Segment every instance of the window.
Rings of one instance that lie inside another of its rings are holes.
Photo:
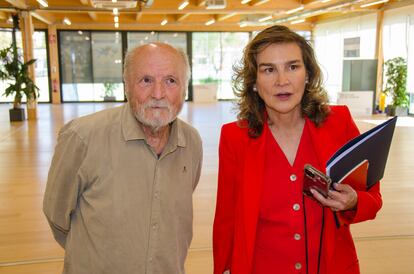
[[[63,101],[93,101],[113,100],[124,101],[122,73],[122,44],[121,33],[117,32],[101,32],[79,31],[60,31],[60,55],[61,65],[62,91]]]
[[[35,82],[39,89],[39,95],[38,102],[50,102],[50,98],[48,62],[48,58],[46,42],[46,31],[35,31],[33,34],[33,55],[36,60],[35,65]],[[4,48],[10,46],[12,42],[12,29],[4,29],[0,31],[0,48]],[[0,102],[9,102],[13,101],[13,98],[7,98],[2,95],[7,85],[4,81],[0,81],[0,89],[1,93]],[[17,45],[19,50],[22,51],[22,40],[20,31],[17,31],[16,34]]]
[[[239,62],[242,56],[243,49],[249,40],[249,33],[245,32],[197,32],[193,34],[192,50],[193,82],[195,101],[200,92],[205,94],[200,96],[204,98],[206,93],[210,93],[211,100],[216,99],[231,99],[235,98],[232,88],[231,81],[233,73],[233,65]]]
[[[181,49],[185,52],[187,52],[187,40],[186,33],[170,32],[157,32],[151,31],[153,32],[128,32],[127,34],[128,48],[130,49],[143,44],[154,42],[160,42],[167,43],[177,48]]]
[[[350,57],[360,57],[360,38],[358,37],[354,37],[356,38],[344,38],[344,56],[345,58]]]
[[[77,32],[73,31],[64,31],[59,32],[60,42],[61,81],[62,83],[62,101],[91,101],[95,97],[93,88],[92,71],[91,42],[90,44],[91,35],[90,32],[82,31]]]

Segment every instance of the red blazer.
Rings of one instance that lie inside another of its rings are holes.
[[[233,122],[222,126],[219,148],[219,168],[217,200],[213,231],[214,274],[220,274],[229,269],[231,274],[251,274],[252,262],[259,211],[262,184],[263,180],[266,136],[265,131],[257,138],[250,138],[247,133],[247,128],[240,127],[237,123]],[[366,192],[357,191],[358,197],[357,211],[349,218],[347,223],[339,228],[336,227],[332,211],[325,207],[325,223],[323,236],[320,274],[348,274],[359,273],[359,266],[354,245],[348,224],[374,219],[382,204],[379,184],[377,184]],[[330,114],[321,126],[317,128],[310,120],[306,118],[320,166],[324,166],[333,153],[346,142],[359,134],[358,130],[350,115],[348,108],[344,106],[332,106]],[[285,247],[288,253],[290,247]]]

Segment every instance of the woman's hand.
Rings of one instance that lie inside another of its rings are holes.
[[[334,211],[356,210],[358,198],[356,191],[350,186],[346,184],[340,184],[334,183],[334,190],[329,190],[327,199],[317,191],[313,189],[310,189],[314,197],[317,201],[324,206],[329,207]]]

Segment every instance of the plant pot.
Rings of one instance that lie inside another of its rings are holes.
[[[399,106],[397,106],[395,110],[395,115],[398,116],[407,116],[408,114],[408,108]]]
[[[408,114],[408,108],[399,106],[388,105],[386,109],[386,112],[388,116],[407,116]]]
[[[13,109],[9,109],[9,113],[10,119],[11,122],[16,121],[24,121],[25,119],[25,112],[24,108],[11,108]]]
[[[112,101],[110,102],[116,101],[116,97],[114,96],[104,96],[103,100],[104,98],[104,101]]]

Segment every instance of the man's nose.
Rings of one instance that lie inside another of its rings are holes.
[[[152,93],[152,97],[156,99],[160,99],[164,98],[165,94],[165,88],[162,82],[156,82],[153,88]]]

